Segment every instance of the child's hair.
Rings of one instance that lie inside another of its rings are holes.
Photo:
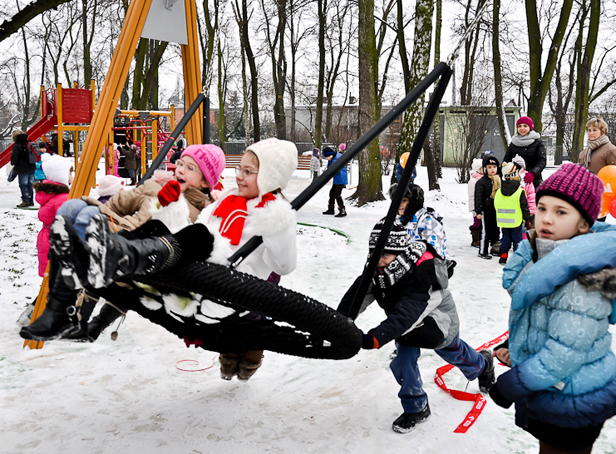
[[[246,148],[246,152],[251,152],[256,156],[259,163],[259,170],[257,176],[257,184],[260,194],[264,194],[285,189],[293,173],[297,167],[298,157],[298,151],[294,143],[276,138],[270,138],[255,143]]]
[[[606,122],[600,117],[593,117],[588,121],[586,125],[586,130],[590,127],[595,127],[599,129],[602,133],[603,134],[607,134],[608,132],[608,126]]]
[[[598,177],[581,165],[572,163],[564,163],[560,169],[549,177],[537,188],[536,195],[536,201],[538,205],[541,196],[554,196],[569,203],[577,209],[589,226],[593,225],[599,214],[602,202],[602,197],[604,189],[602,181]]]
[[[188,156],[194,159],[199,167],[210,189],[214,189],[226,164],[224,152],[217,146],[210,144],[200,144],[196,145],[189,145],[182,153],[180,159],[186,156]]]

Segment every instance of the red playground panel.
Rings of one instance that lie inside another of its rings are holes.
[[[92,115],[92,105],[91,91],[87,89],[75,88],[66,88],[62,90],[62,119],[63,123],[91,123]],[[55,111],[58,112],[57,101]]]

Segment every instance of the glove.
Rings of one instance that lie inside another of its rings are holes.
[[[528,184],[533,182],[535,177],[534,173],[530,172],[527,172],[524,177],[524,182]]]
[[[363,334],[362,344],[362,348],[365,349],[372,349],[379,348],[379,344],[376,338],[370,334]]]
[[[533,228],[532,224],[530,220],[526,220],[525,222],[525,226],[526,230],[531,230]]]
[[[175,180],[170,180],[159,192],[157,196],[159,201],[162,206],[166,206],[173,202],[177,201],[181,193],[181,188],[179,183]]]
[[[510,407],[513,402],[512,402],[502,395],[498,387],[498,382],[492,386],[489,391],[489,395],[496,404],[506,409]]]

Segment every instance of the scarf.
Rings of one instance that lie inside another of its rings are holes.
[[[587,147],[583,150],[584,156],[585,165],[587,169],[591,161],[591,153],[596,149],[605,144],[610,143],[608,136],[603,133],[600,137],[593,141],[588,140]]]
[[[512,138],[511,143],[519,147],[526,147],[532,144],[535,140],[540,139],[540,134],[535,131],[531,130],[528,134],[524,136],[520,136],[517,132]]]
[[[373,278],[373,284],[384,290],[392,286],[401,279],[404,275],[408,273],[426,251],[427,247],[425,243],[419,242],[412,242],[410,246],[405,250],[397,255],[395,259],[385,268],[383,274],[376,274]]]
[[[219,231],[222,236],[230,240],[231,245],[238,245],[241,238],[247,213],[247,199],[236,195],[230,195],[224,198],[213,214],[223,219],[220,226]],[[254,208],[261,208],[266,206],[266,204],[277,199],[272,193],[268,193],[262,196],[262,201]]]
[[[490,198],[494,199],[497,191],[501,188],[501,180],[499,176],[497,175],[488,175],[488,178],[492,180],[492,191],[490,197]]]

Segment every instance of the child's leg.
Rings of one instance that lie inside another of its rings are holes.
[[[473,380],[479,376],[483,370],[485,365],[485,359],[477,352],[462,340],[457,335],[451,344],[442,349],[435,350],[436,353],[447,362],[459,368],[468,380]]]
[[[522,241],[523,237],[524,227],[522,223],[521,225],[514,229],[511,229],[511,233],[513,246],[514,253],[516,251],[519,244]]]
[[[341,195],[344,185],[334,185],[335,191],[335,199],[337,203],[339,209],[342,210],[345,208],[343,199]]]
[[[486,217],[485,212],[482,213],[481,226],[481,236],[479,248],[479,255],[489,255],[489,242],[487,229],[486,222]]]
[[[493,207],[487,206],[484,212],[484,217],[486,225],[487,234],[489,241],[490,245],[493,245],[499,241],[500,237],[500,230],[497,225],[496,218],[496,212]]]
[[[501,233],[502,233],[500,243],[500,250],[501,254],[503,253],[507,253],[509,250],[511,246],[512,240],[512,233],[514,229],[506,228],[502,228]]]
[[[427,396],[422,387],[422,381],[417,362],[421,353],[419,348],[400,344],[396,344],[397,348],[397,356],[391,362],[390,367],[397,381],[401,387],[398,397],[400,398],[405,413],[417,413],[423,410],[427,403]]]

